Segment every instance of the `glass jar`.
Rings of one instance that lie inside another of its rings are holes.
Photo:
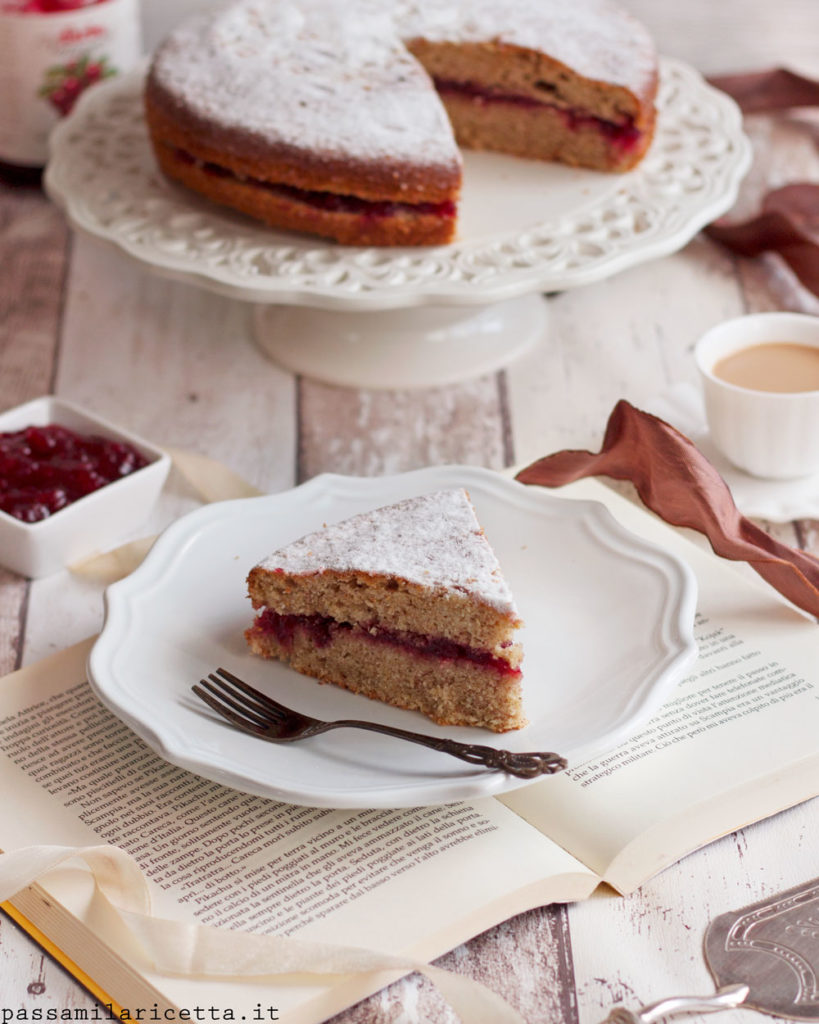
[[[141,54],[141,36],[137,0],[0,0],[0,173],[7,181],[20,182],[37,179],[48,157],[48,137],[56,122],[69,114],[79,96],[87,88],[135,65]]]

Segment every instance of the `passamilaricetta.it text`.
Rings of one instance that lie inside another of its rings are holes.
[[[248,1013],[241,1013],[228,1007],[198,1006],[187,1008],[164,1008],[155,1003],[149,1007],[129,1009],[107,1003],[96,1005],[90,1009],[79,1007],[50,1007],[18,1008],[0,1007],[0,1024],[13,1024],[32,1021],[84,1021],[95,1022],[102,1021],[167,1022],[179,1021],[194,1022],[234,1022],[238,1021],[261,1022],[277,1022],[281,1019],[277,1008],[259,1003]]]

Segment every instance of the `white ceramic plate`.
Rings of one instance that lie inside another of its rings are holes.
[[[141,72],[113,79],[83,94],[72,116],[54,130],[44,186],[76,227],[113,244],[163,274],[247,300],[346,310],[399,309],[421,305],[486,304],[537,291],[552,291],[599,280],[632,265],[680,249],[704,225],[733,206],[740,181],[750,165],[750,149],[738,107],[728,96],[710,87],[694,69],[666,57],[661,63],[657,129],[649,153],[633,172],[610,174],[483,153],[467,153],[458,240],[447,247],[361,248],[338,245],[305,235],[274,231],[168,183],[157,169],[144,124]]]
[[[690,383],[679,383],[647,404],[648,410],[686,434],[718,471],[730,488],[736,506],[746,516],[778,523],[790,522],[797,519],[819,518],[819,474],[791,480],[771,480],[754,477],[735,466],[716,448],[709,434],[701,389]]]
[[[190,692],[191,685],[220,665],[298,709],[323,718],[361,718],[509,749],[558,751],[574,763],[620,743],[653,713],[696,654],[692,628],[697,586],[689,569],[677,559],[622,529],[600,503],[564,499],[475,467],[438,467],[380,479],[324,475],[282,494],[209,505],[177,521],[159,539],[140,569],[107,590],[105,627],[89,658],[89,681],[100,699],[166,760],[230,787],[298,804],[334,807],[384,807],[426,805],[499,794],[526,783],[405,742],[355,730],[341,730],[292,745],[274,745],[245,736],[218,719]],[[242,634],[253,618],[244,582],[249,569],[268,552],[323,524],[416,494],[453,486],[466,486],[525,618],[524,700],[531,724],[523,730],[499,735],[480,730],[439,727],[417,713],[395,709],[299,675],[283,665],[248,654]]]

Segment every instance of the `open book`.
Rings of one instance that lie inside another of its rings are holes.
[[[697,574],[699,659],[654,719],[627,743],[592,761],[495,799],[420,809],[342,811],[293,807],[227,789],[166,764],[95,700],[83,675],[90,641],[12,674],[0,683],[0,782],[4,811],[0,831],[0,848],[7,851],[35,844],[86,846],[108,842],[132,853],[151,882],[158,914],[211,925],[386,950],[428,960],[501,921],[535,906],[586,898],[603,880],[626,895],[662,868],[722,834],[819,794],[819,664],[818,628],[769,589],[594,480],[563,489],[564,496],[602,500],[626,527],[680,554]],[[59,955],[117,1016],[159,1020],[167,1009],[222,1008],[219,1019],[282,1020],[295,1024],[320,1021],[370,993],[373,975],[336,977],[324,985],[303,977],[246,980],[171,978],[147,968],[122,926],[99,906],[88,873],[66,867],[21,892],[7,908],[13,916]]]

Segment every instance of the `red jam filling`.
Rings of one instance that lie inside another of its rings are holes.
[[[369,628],[318,615],[281,615],[270,609],[265,609],[257,618],[253,628],[274,636],[286,651],[291,649],[297,632],[305,633],[317,648],[329,646],[338,634],[348,632],[371,643],[396,647],[414,656],[432,658],[441,661],[467,661],[493,669],[502,675],[520,676],[520,670],[513,668],[505,661],[496,657],[489,651],[470,647],[439,636],[379,628],[372,633]]]
[[[283,184],[276,184],[252,178],[241,178],[228,169],[217,164],[200,160],[183,150],[175,149],[174,154],[181,162],[197,166],[207,174],[217,177],[232,178],[245,184],[264,189],[284,198],[327,212],[337,212],[359,216],[365,219],[384,219],[406,214],[429,215],[442,219],[453,219],[456,215],[456,204],[451,201],[436,203],[423,202],[415,204],[389,201],[371,201],[354,196],[302,189]]]
[[[620,150],[631,150],[641,138],[641,133],[634,125],[633,118],[627,116],[621,123],[600,118],[581,108],[564,108],[528,95],[492,91],[476,83],[435,78],[435,87],[440,94],[456,94],[467,97],[477,104],[482,105],[501,103],[523,107],[536,108],[546,107],[558,113],[567,129],[576,130],[586,127],[595,128]]]
[[[148,460],[130,444],[95,435],[81,435],[56,423],[43,426],[30,426],[19,431],[0,433],[0,509],[27,524],[42,520],[82,497],[147,465]]]

